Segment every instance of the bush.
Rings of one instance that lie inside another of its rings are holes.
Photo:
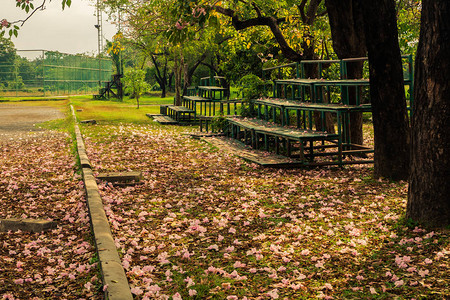
[[[238,92],[241,97],[246,100],[255,99],[268,95],[270,88],[267,86],[272,85],[264,81],[257,76],[253,74],[249,74],[244,76],[240,79],[239,84]]]
[[[263,97],[267,97],[271,88],[271,83],[266,82],[261,79],[257,76],[253,74],[249,74],[242,77],[239,82],[238,94],[245,100],[241,108],[241,115],[245,117],[256,117],[256,112],[253,101],[256,99]]]

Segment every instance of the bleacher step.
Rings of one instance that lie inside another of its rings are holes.
[[[178,124],[178,122],[172,118],[168,116],[159,114],[145,114],[149,117],[154,119],[153,120],[161,124],[166,125],[173,125]]]

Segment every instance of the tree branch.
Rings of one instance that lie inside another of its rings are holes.
[[[262,17],[262,13],[258,6],[257,7],[256,3],[252,2],[252,5],[257,14],[258,17]]]
[[[307,18],[305,12],[305,8],[307,1],[308,0],[302,0],[300,4],[297,6],[300,13],[301,17],[303,23],[306,23]]]
[[[308,8],[307,15],[307,23],[308,25],[312,25],[317,15],[318,8],[322,0],[311,0]]]
[[[218,71],[216,67],[211,64],[207,63],[202,61],[201,64],[209,68],[215,72],[216,73],[218,73]]]
[[[193,77],[191,76],[193,75],[195,71],[201,63],[205,60],[207,56],[207,52],[204,52],[202,55],[191,68],[189,68],[188,72],[189,76]]]
[[[235,15],[235,11],[231,9],[220,7],[222,6],[215,6],[211,7],[218,12],[231,18],[232,24],[237,31],[242,30],[250,27],[257,26],[268,26],[272,32],[279,45],[281,50],[285,57],[292,61],[298,61],[302,60],[302,55],[291,48],[288,44],[285,38],[278,25],[281,22],[285,20],[285,18],[266,17],[262,16],[245,20],[240,20],[238,16]]]
[[[34,9],[24,20],[18,20],[10,23],[10,24],[21,23],[20,27],[21,26],[22,26],[39,10],[43,10],[45,8],[45,4],[47,0],[43,0],[42,4]]]

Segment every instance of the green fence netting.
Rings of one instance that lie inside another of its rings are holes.
[[[103,83],[110,80],[113,73],[113,62],[109,59],[90,57],[86,55],[79,55],[67,54],[54,51],[38,50],[17,50],[15,54],[7,53],[0,53],[0,96],[4,97],[31,96],[48,96],[67,95],[90,94],[98,93],[99,88]]]

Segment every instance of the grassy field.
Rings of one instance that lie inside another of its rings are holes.
[[[89,158],[94,167],[93,172],[142,171],[145,179],[139,184],[127,187],[98,182],[115,241],[135,299],[450,299],[450,234],[448,229],[425,228],[404,218],[408,184],[372,178],[372,166],[284,170],[259,167],[183,134],[198,128],[185,126],[160,126],[144,115],[159,112],[158,104],[171,104],[172,98],[164,99],[153,97],[143,99],[144,106],[137,110],[133,100],[116,101],[93,101],[86,97],[72,97],[70,102],[77,111],[78,120],[95,119],[99,125],[81,125]],[[46,253],[46,259],[37,266],[46,280],[49,270],[68,274],[52,285],[33,279],[37,290],[46,290],[37,295],[52,298],[62,293],[67,297],[66,286],[76,286],[77,295],[97,297],[102,289],[94,273],[83,272],[93,263],[92,250],[82,239],[76,239],[85,248],[84,261],[75,265],[65,264],[51,265],[51,252]],[[64,171],[70,174],[69,178],[56,178],[59,155],[50,153],[56,167],[51,169],[57,197],[51,197],[52,186],[45,185],[50,200],[62,196],[63,184],[69,184],[75,196],[78,192],[74,185],[78,177],[72,169]],[[0,276],[15,295],[24,296],[29,290],[22,282],[14,260],[5,260],[12,275],[5,279]],[[63,217],[65,222],[86,225],[85,207],[77,202],[52,207],[57,218],[66,205],[75,216]],[[5,180],[5,198],[17,194],[17,189]],[[67,111],[68,101],[56,102],[34,102],[40,105],[56,105]],[[1,258],[15,255],[13,248],[4,248]],[[64,125],[53,121],[40,125],[55,129]],[[5,175],[13,172],[15,165],[11,162],[9,169],[4,169]],[[25,205],[17,207],[18,213],[27,213]],[[69,250],[60,259],[67,262],[70,258]],[[38,166],[37,145],[32,148]],[[59,238],[64,241],[72,236],[69,232]],[[48,151],[56,148],[57,141],[49,144]],[[365,122],[365,130],[370,131],[371,126]],[[34,202],[38,196],[29,191]],[[37,177],[29,178],[46,184]],[[76,203],[80,209],[70,208]],[[4,148],[5,157],[10,157]]]
[[[131,123],[138,124],[147,123],[151,121],[145,114],[159,114],[160,110],[159,105],[173,103],[173,97],[165,97],[167,98],[153,97],[142,97],[140,100],[140,107],[138,110],[135,99],[130,99],[126,98],[121,102],[116,100],[104,101],[93,100],[87,97],[72,97],[70,100],[75,110],[83,109],[77,115],[79,120],[94,119],[99,122],[114,123]]]
[[[87,116],[105,121],[96,126],[82,125],[88,154],[95,167],[94,172],[141,170],[145,176],[143,182],[137,186],[121,187],[99,182],[106,210],[129,281],[136,299],[388,299],[448,299],[450,295],[450,250],[448,230],[436,230],[425,228],[404,219],[408,183],[373,179],[371,166],[289,170],[267,169],[251,164],[202,142],[190,138],[180,133],[196,130],[192,127],[162,126],[139,117],[140,110],[118,104],[108,109],[96,102],[80,101],[74,103],[84,111],[78,113],[80,118]]]

